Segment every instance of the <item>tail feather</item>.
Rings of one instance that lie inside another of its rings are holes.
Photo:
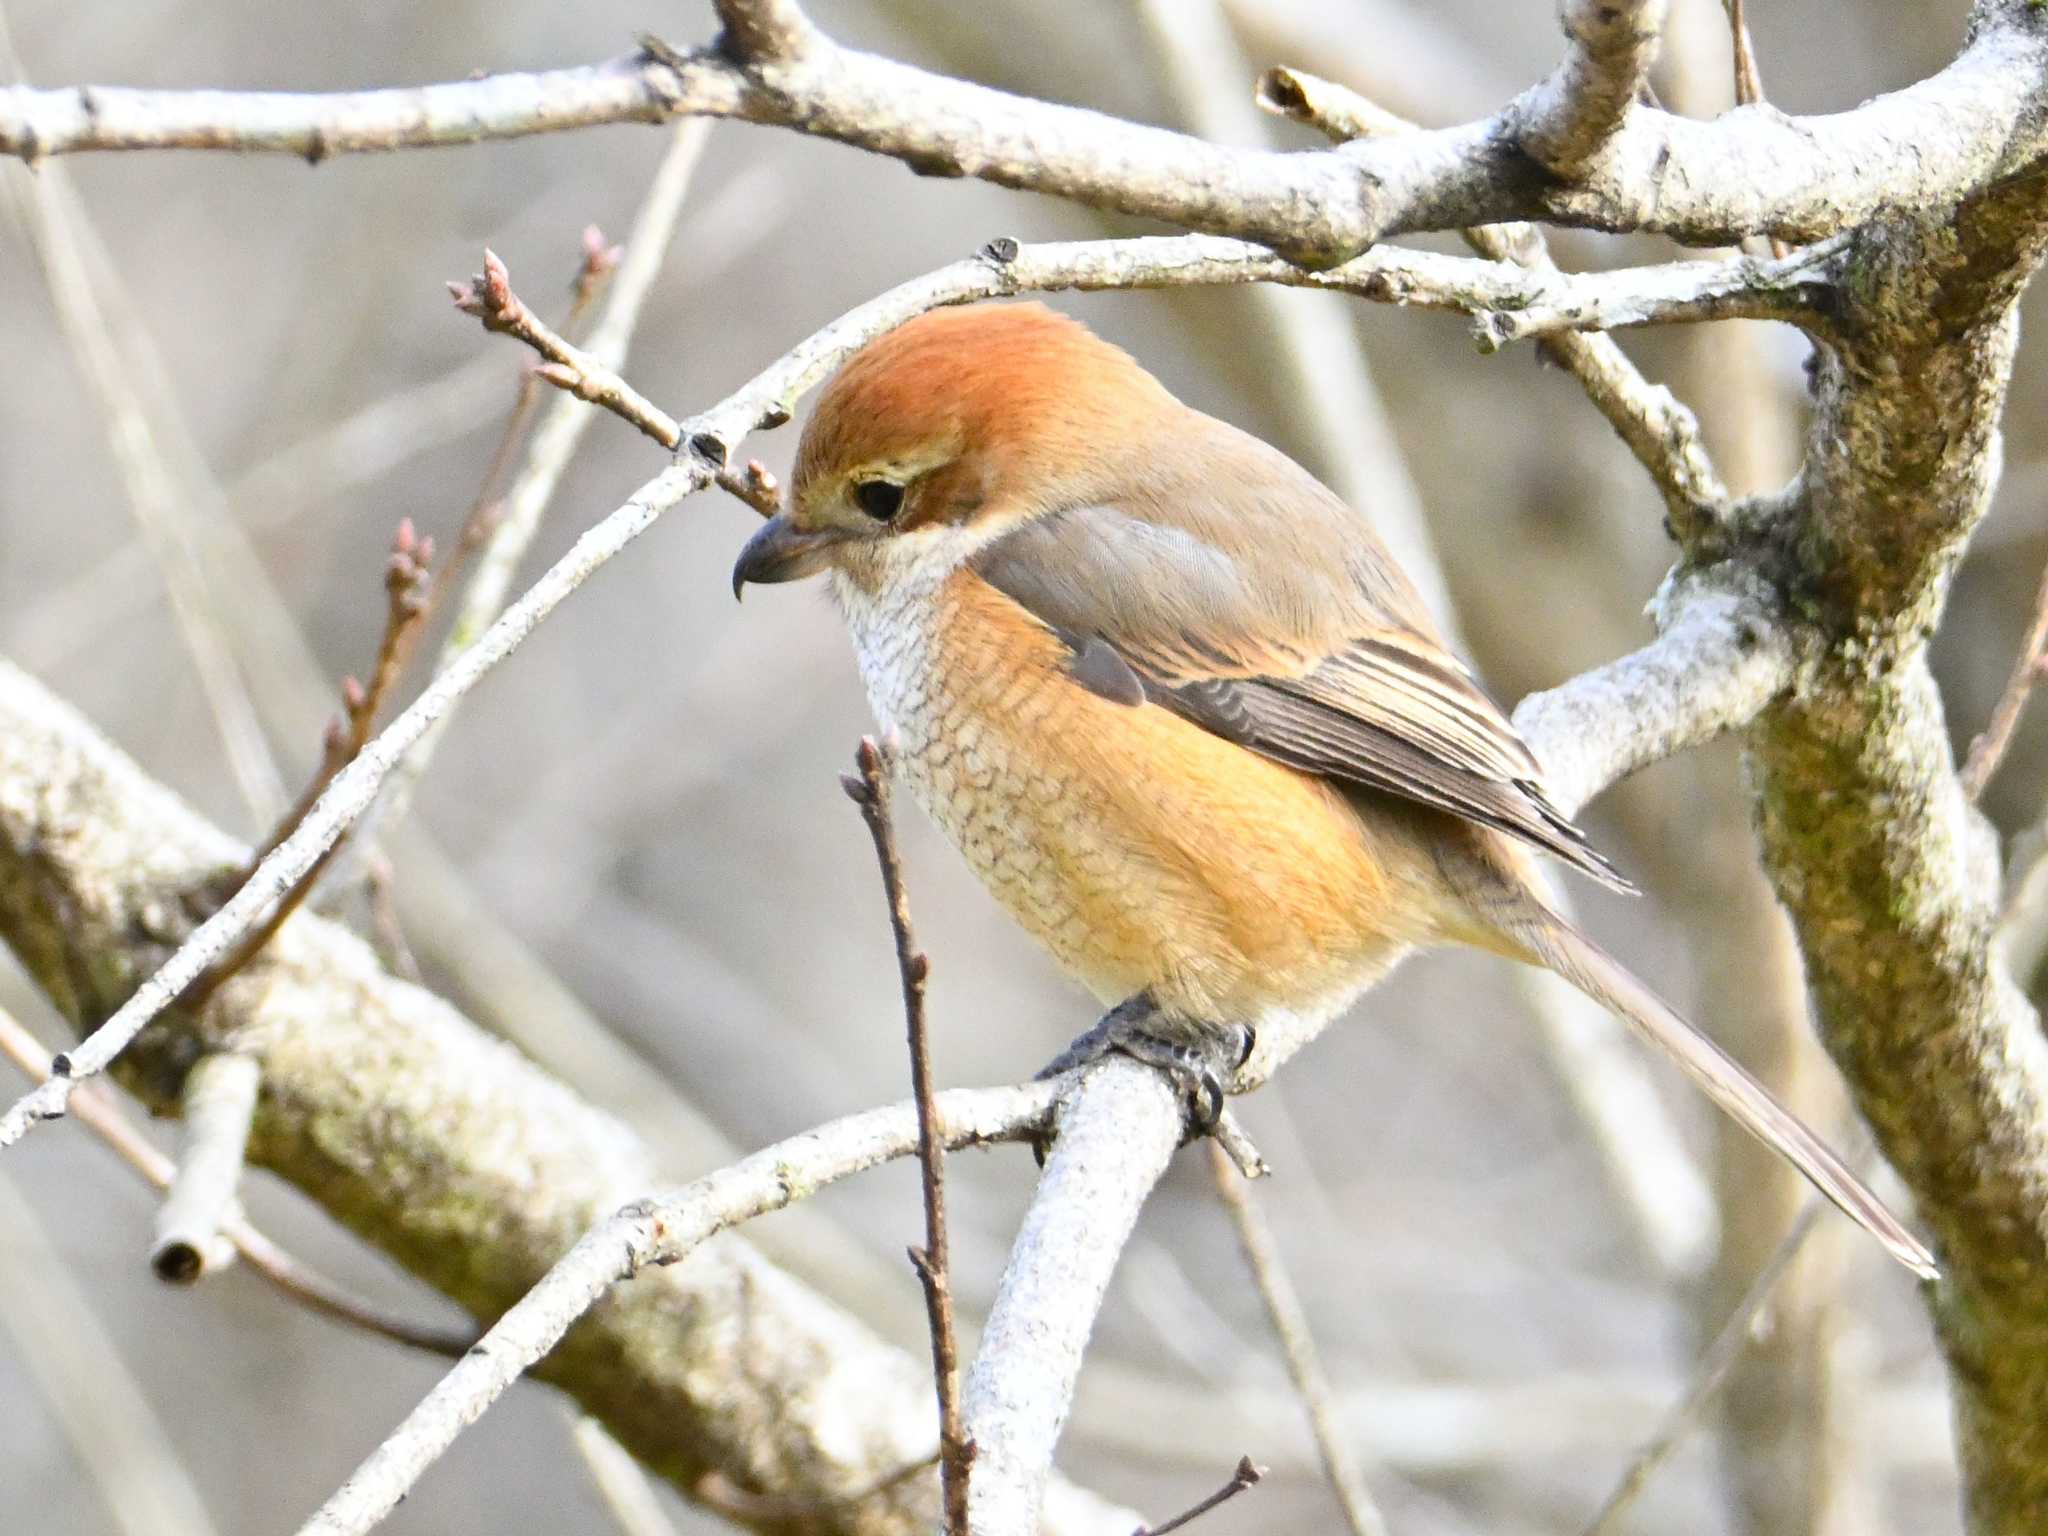
[[[1787,1160],[1828,1199],[1880,1242],[1892,1257],[1924,1279],[1940,1278],[1935,1256],[1815,1132],[1783,1106],[1743,1068],[1612,957],[1560,918],[1546,912],[1540,919],[1516,926],[1515,934],[1544,965],[1617,1014],[1647,1040],[1664,1050],[1725,1113],[1744,1129]]]

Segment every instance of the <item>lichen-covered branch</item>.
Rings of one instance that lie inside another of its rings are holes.
[[[1823,1038],[1887,1157],[1913,1190],[1942,1255],[1945,1280],[1930,1298],[1940,1340],[1950,1363],[1971,1530],[2006,1536],[2039,1529],[2048,1497],[2048,1127],[2048,1050],[2037,1015],[1994,954],[2000,885],[1994,841],[1954,772],[1947,723],[1925,653],[1955,566],[1992,493],[2017,331],[2017,299],[2048,245],[2048,197],[2035,177],[1963,201],[1947,219],[1883,219],[1858,233],[1844,271],[1845,308],[1817,361],[1807,463],[1796,494],[1758,533],[1779,552],[1778,582],[1817,641],[1817,662],[1753,732],[1765,864],[1798,932]]]

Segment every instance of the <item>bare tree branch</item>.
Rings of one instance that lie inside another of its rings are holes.
[[[1723,564],[1704,574],[1675,577],[1659,595],[1660,635],[1648,645],[1551,690],[1527,696],[1514,712],[1515,723],[1545,766],[1545,781],[1559,805],[1573,813],[1599,790],[1643,766],[1750,722],[1792,685],[1797,674],[1795,639],[1776,617],[1765,587],[1751,575]]]
[[[2048,573],[2044,576],[2034,602],[2032,617],[2001,695],[1983,732],[1971,742],[1960,776],[1965,794],[1973,802],[1980,799],[2008,749],[2026,703],[2048,662]]]
[[[1728,512],[1729,495],[1707,456],[1696,419],[1666,388],[1649,383],[1610,337],[1565,331],[1545,334],[1538,343],[1545,356],[1576,376],[1592,401],[1650,475],[1663,496],[1674,531],[1684,541],[1717,526]],[[1338,140],[1416,132],[1416,127],[1346,88],[1300,70],[1276,66],[1260,76],[1256,99],[1268,110],[1308,125]],[[1543,231],[1526,223],[1476,225],[1460,231],[1467,243],[1485,257],[1542,270],[1555,270]]]
[[[301,1262],[233,1211],[221,1223],[221,1233],[250,1267],[287,1297],[328,1318],[405,1346],[443,1355],[460,1356],[474,1341],[474,1334],[428,1327],[383,1311]],[[178,1171],[172,1161],[157,1150],[95,1086],[73,1099],[72,1115],[159,1192],[169,1191]],[[12,1016],[0,1008],[0,1053],[34,1081],[48,1078],[51,1054]]]
[[[1084,1072],[1059,1111],[1058,1129],[1034,1199],[1015,1240],[965,1386],[966,1429],[978,1449],[970,1495],[971,1524],[976,1536],[1035,1536],[1056,1443],[1067,1420],[1086,1345],[1111,1275],[1141,1208],[1183,1135],[1184,1107],[1165,1076],[1128,1058],[1110,1057]]]
[[[1134,1536],[1165,1536],[1190,1524],[1260,1482],[1266,1474],[1266,1470],[1256,1464],[1248,1456],[1241,1459],[1231,1478],[1220,1488],[1172,1518],[1154,1525],[1147,1525],[1136,1532]]]
[[[1585,1536],[1613,1536],[1635,1499],[1688,1433],[1694,1430],[1735,1368],[1750,1343],[1774,1291],[1817,1223],[1823,1207],[1809,1202],[1704,1352],[1685,1392],[1630,1461],[1624,1473],[1585,1529]]]
[[[1327,264],[1401,233],[1531,217],[1604,229],[1661,232],[1695,244],[1726,244],[1760,231],[1801,243],[1842,231],[1881,210],[1937,209],[2031,161],[2048,129],[2029,108],[2044,45],[2022,0],[1983,4],[1984,23],[1955,63],[1934,77],[1841,114],[1801,120],[1750,108],[1701,124],[1643,108],[1626,114],[1582,179],[1564,180],[1539,169],[1520,149],[1521,108],[1464,126],[1309,155],[1228,149],[1074,108],[1022,99],[842,48],[815,34],[799,54],[738,61],[719,49],[630,55],[598,65],[394,90],[319,94],[152,91],[100,86],[0,91],[0,152],[29,159],[89,149],[189,148],[278,151],[307,156],[461,143],[624,121],[659,122],[678,114],[734,116],[839,140],[900,159],[926,174],[971,176],[1256,242]],[[796,15],[786,0],[764,15]],[[1633,18],[1643,6],[1610,7]]]

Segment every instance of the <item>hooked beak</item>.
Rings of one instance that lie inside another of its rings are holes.
[[[797,530],[782,513],[768,519],[743,548],[733,568],[732,581],[735,598],[741,597],[744,585],[788,582],[814,575],[826,565],[829,550],[846,536],[842,531],[828,528],[810,531]]]

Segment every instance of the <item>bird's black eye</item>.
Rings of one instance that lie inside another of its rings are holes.
[[[856,483],[853,490],[854,500],[863,512],[878,521],[886,522],[894,518],[902,506],[905,492],[902,486],[885,480],[871,479]]]

